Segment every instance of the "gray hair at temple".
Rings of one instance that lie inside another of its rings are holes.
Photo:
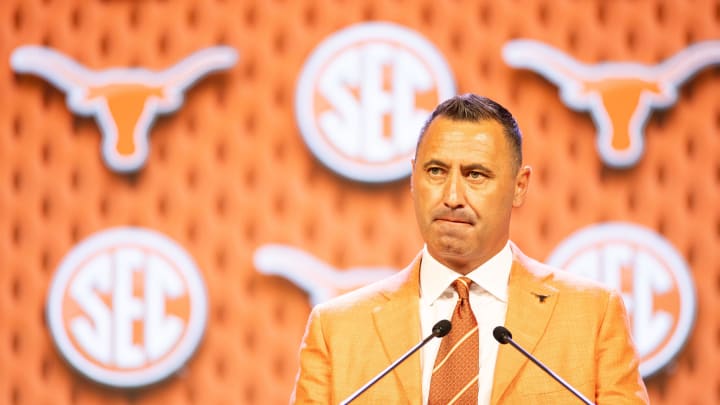
[[[436,117],[441,116],[448,118],[454,121],[459,121],[478,122],[486,120],[495,120],[503,126],[506,138],[511,146],[514,153],[514,165],[516,169],[519,168],[522,162],[522,135],[516,121],[510,112],[500,104],[488,98],[469,93],[455,96],[438,105],[427,120],[422,128],[416,145],[415,158],[417,158],[417,150],[428,128]]]

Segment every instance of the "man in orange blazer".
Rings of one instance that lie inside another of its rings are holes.
[[[432,382],[436,372],[444,364],[430,344],[410,357],[359,397],[354,403],[417,404],[573,404],[581,401],[507,344],[502,346],[488,338],[493,327],[503,323],[513,334],[513,339],[593,402],[600,404],[646,404],[649,398],[638,370],[639,361],[630,336],[627,316],[620,295],[593,282],[553,269],[525,256],[509,239],[510,214],[513,208],[523,204],[532,169],[522,165],[521,134],[513,117],[504,107],[484,97],[464,95],[447,100],[436,108],[421,131],[413,167],[411,184],[418,226],[427,245],[409,267],[394,276],[314,307],[300,351],[300,368],[292,402],[300,404],[339,404],[427,335],[428,327],[443,318],[449,318],[448,303],[457,302],[453,314],[453,326],[461,304],[469,302],[475,328],[463,333],[459,342],[475,341],[471,363],[473,377],[451,401],[437,399],[438,383]],[[463,298],[452,280],[462,277],[470,286],[469,296]],[[454,343],[447,356],[461,352],[462,343]]]

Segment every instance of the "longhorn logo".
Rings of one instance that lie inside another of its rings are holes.
[[[654,67],[637,63],[623,63],[609,62],[592,65],[582,64],[556,49],[542,43],[530,40],[516,40],[508,43],[503,50],[503,57],[510,66],[533,70],[559,87],[561,98],[566,105],[578,111],[589,111],[597,128],[597,146],[600,156],[607,165],[618,168],[627,168],[636,164],[642,155],[644,147],[644,128],[652,109],[667,108],[676,103],[678,87],[703,68],[720,63],[720,41],[707,41],[694,44]]]
[[[157,114],[166,114],[176,110],[182,105],[184,92],[199,79],[212,72],[231,68],[239,57],[233,48],[225,46],[210,47],[192,54],[174,66],[163,71],[153,71],[142,68],[113,68],[101,71],[90,70],[65,55],[48,48],[36,46],[21,46],[11,54],[11,66],[15,72],[39,76],[66,93],[68,106],[74,113],[85,116],[94,116],[102,132],[101,152],[106,163],[114,172],[127,173],[138,171],[145,163],[149,150],[148,133]]]
[[[263,274],[281,276],[292,282],[309,294],[310,301],[313,306],[350,291],[367,285],[398,272],[398,269],[382,268],[355,268],[340,270],[302,250],[291,246],[276,244],[267,244],[257,249],[254,255],[254,264],[257,270]]]

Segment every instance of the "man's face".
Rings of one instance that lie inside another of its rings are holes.
[[[422,235],[433,257],[459,273],[466,274],[498,253],[508,240],[511,209],[523,203],[529,180],[530,168],[524,167],[516,170],[512,148],[504,133],[501,124],[493,120],[477,122],[454,121],[440,115],[432,122],[418,148],[413,165],[411,184],[417,220]]]

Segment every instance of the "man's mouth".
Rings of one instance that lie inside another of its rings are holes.
[[[434,220],[437,221],[448,222],[452,223],[463,224],[471,225],[473,224],[469,221],[465,219],[452,217],[439,217]]]

